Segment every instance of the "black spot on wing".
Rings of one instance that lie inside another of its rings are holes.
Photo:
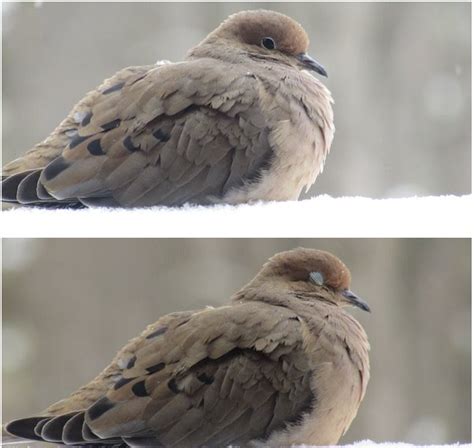
[[[140,145],[136,146],[135,146],[132,141],[131,136],[127,136],[123,141],[123,144],[124,146],[128,151],[133,153],[134,152],[140,150]]]
[[[160,129],[159,129],[152,134],[157,140],[158,140],[162,142],[166,142],[170,139],[170,135],[167,134]]]
[[[214,377],[206,374],[206,373],[203,372],[197,376],[198,380],[205,384],[211,385],[214,381]]]
[[[133,368],[137,359],[136,356],[133,356],[128,362],[126,368],[129,369]]]
[[[162,326],[160,327],[151,333],[146,336],[146,339],[151,339],[153,338],[161,335],[167,331],[168,327],[164,326]]]
[[[89,111],[84,117],[81,122],[81,126],[85,126],[89,124],[92,116],[93,115],[92,112]]]
[[[120,125],[121,121],[120,119],[116,119],[102,125],[101,126],[101,127],[104,131],[108,131],[117,127]]]
[[[91,155],[100,156],[100,155],[104,155],[105,153],[102,148],[101,144],[100,139],[95,139],[97,140],[94,140],[87,145],[87,149]]]
[[[135,379],[136,378],[120,378],[114,385],[114,390],[117,390]]]
[[[43,175],[47,181],[48,181],[54,178],[58,175],[63,171],[69,167],[69,163],[61,156],[54,160],[48,165],[46,167],[43,171]]]
[[[87,412],[90,419],[93,420],[97,419],[101,416],[106,412],[111,409],[115,406],[113,402],[112,402],[106,397],[102,397],[102,398],[98,400],[95,404],[90,407]]]
[[[74,148],[89,138],[89,136],[81,136],[77,134],[71,138],[69,145],[69,149],[73,149]]]
[[[159,363],[154,365],[147,368],[146,369],[149,374],[152,374],[157,372],[161,370],[165,367],[165,363],[161,362]]]
[[[176,394],[180,392],[177,385],[176,381],[173,377],[171,380],[169,380],[167,384],[169,389],[174,393]]]
[[[132,391],[136,396],[140,397],[144,397],[148,396],[145,385],[145,381],[143,380],[137,383],[132,386]]]
[[[102,94],[106,95],[119,90],[125,85],[125,82],[121,82],[121,83],[116,84],[103,91]]]

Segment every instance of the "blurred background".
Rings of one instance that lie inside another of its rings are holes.
[[[355,421],[342,442],[347,443],[368,438],[377,441],[401,441],[421,444],[471,441],[471,240],[445,239],[248,239],[220,240],[192,239],[166,240],[114,239],[34,240],[5,239],[3,243],[3,421],[38,412],[91,379],[108,364],[118,349],[165,313],[225,304],[231,295],[253,277],[267,258],[280,251],[302,246],[328,250],[341,258],[353,272],[351,289],[371,304],[372,315],[356,309],[348,310],[364,325],[371,343],[371,379],[366,397]]]
[[[402,197],[415,195],[468,194],[471,188],[471,3],[200,3],[39,3],[39,7],[31,3],[3,3],[3,163],[16,158],[48,135],[83,95],[124,66],[150,64],[159,59],[181,60],[189,48],[195,45],[231,13],[245,9],[268,8],[288,14],[303,25],[311,39],[310,53],[328,68],[329,79],[324,81],[331,90],[335,99],[336,137],[325,170],[306,197],[325,193],[335,196],[361,195],[375,198]]]

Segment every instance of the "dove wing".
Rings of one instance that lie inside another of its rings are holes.
[[[226,446],[235,442],[241,444],[256,438],[264,438],[273,431],[293,422],[312,405],[313,397],[309,386],[310,372],[302,346],[301,323],[298,317],[286,308],[259,303],[245,303],[232,306],[166,316],[150,327],[139,337],[131,341],[99,377],[64,401],[50,407],[48,411],[58,416],[54,418],[37,417],[41,437],[58,442],[81,443],[100,440],[107,443],[124,440],[134,446]]]
[[[268,140],[268,131],[260,106],[259,91],[261,87],[256,77],[238,65],[229,70],[229,65],[212,59],[201,59],[172,64],[130,68],[121,71],[83,99],[47,140],[38,145],[23,158],[8,164],[4,172],[3,199],[23,203],[52,202],[81,203],[87,205],[127,206],[178,205],[188,202],[207,203],[222,196],[226,191],[257,179],[262,169],[269,165],[273,153]]]

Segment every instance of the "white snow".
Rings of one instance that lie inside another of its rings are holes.
[[[455,447],[462,448],[466,447],[470,447],[473,445],[470,443],[462,444],[458,443],[441,445],[415,445],[407,443],[393,442],[387,442],[379,443],[368,440],[357,442],[351,445],[342,445],[348,447],[374,447],[376,446],[388,448],[408,448],[412,447],[435,448],[440,448]]]
[[[306,200],[289,202],[274,202],[247,204],[236,206],[225,205],[207,206],[184,206],[180,208],[155,207],[144,209],[109,209],[103,208],[76,210],[52,210],[22,207],[2,211],[2,234],[4,238],[13,237],[187,237],[315,237],[465,237],[473,233],[473,195],[459,196],[415,197],[400,199],[373,199],[361,197],[349,197],[333,198],[325,195]]]

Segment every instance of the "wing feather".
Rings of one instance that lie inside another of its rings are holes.
[[[257,81],[241,69],[229,74],[224,83],[221,75],[223,68],[216,61],[204,59],[160,66],[132,67],[119,72],[81,100],[47,140],[38,145],[24,157],[7,165],[4,171],[6,176],[4,200],[26,203],[45,203],[53,201],[80,202],[89,203],[88,199],[111,199],[109,203],[123,206],[180,205],[188,201],[206,203],[215,201],[230,189],[241,186],[252,180],[259,169],[267,165],[272,153],[261,109]],[[28,188],[19,189],[14,175],[31,169],[35,170],[36,189],[44,193],[40,196],[34,193],[32,177]]]

